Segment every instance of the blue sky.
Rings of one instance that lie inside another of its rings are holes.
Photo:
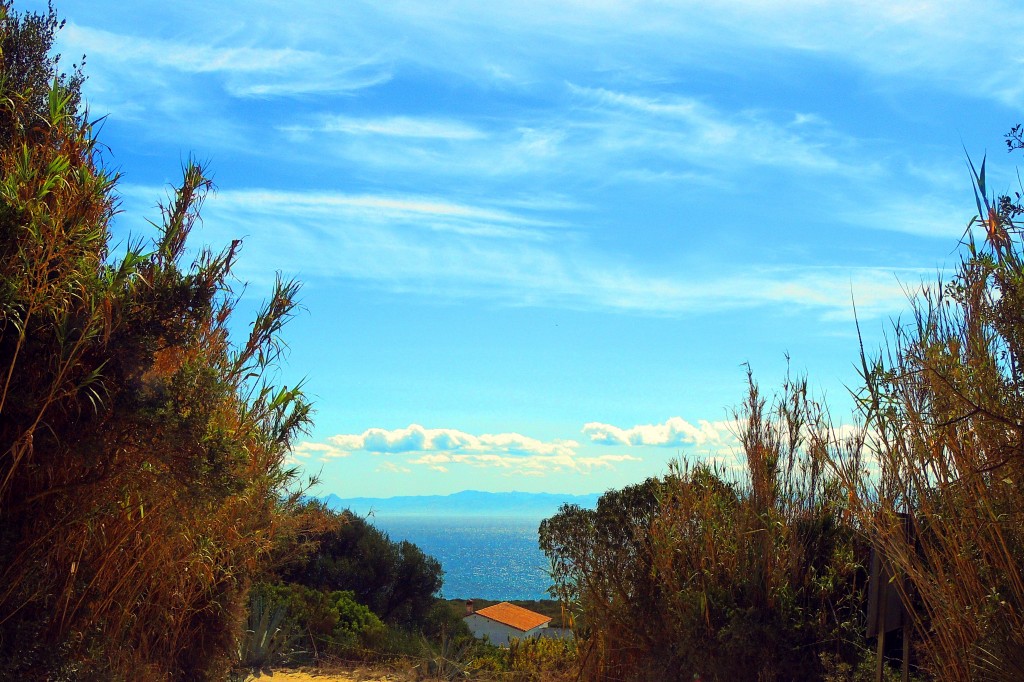
[[[784,376],[787,352],[842,419],[851,407],[845,386],[857,385],[853,298],[869,348],[907,307],[907,292],[951,268],[974,203],[963,154],[990,155],[990,186],[1011,191],[1017,175],[1001,141],[1024,105],[1024,20],[1014,4],[989,2],[654,2],[598,1],[436,2],[178,2],[66,0],[56,7],[68,23],[57,41],[68,63],[87,54],[85,93],[93,116],[107,115],[100,138],[110,147],[108,162],[123,173],[115,238],[152,233],[146,222],[190,155],[208,163],[219,190],[207,200],[194,246],[245,239],[236,275],[248,284],[238,322],[246,321],[278,272],[303,280],[303,311],[285,330],[291,353],[279,379],[290,385],[303,378],[317,409],[315,429],[295,448],[294,461],[322,478],[321,491],[347,496],[449,493],[463,489],[595,492],[664,472],[669,459],[735,458],[729,409],[744,397],[745,362],[769,391]]]

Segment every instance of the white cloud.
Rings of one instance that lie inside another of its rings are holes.
[[[408,460],[409,464],[425,466],[438,472],[448,472],[452,466],[460,465],[477,468],[502,470],[505,475],[516,476],[546,476],[550,474],[567,473],[589,474],[596,469],[614,469],[615,464],[634,461],[641,461],[641,458],[626,454],[615,454],[592,456],[576,456],[575,451],[552,455],[542,454],[514,455],[489,453],[483,454],[427,453],[413,459]]]
[[[489,434],[475,435],[453,429],[429,429],[413,423],[409,427],[391,430],[376,428],[368,429],[360,434],[338,434],[327,439],[331,444],[347,452],[362,451],[377,454],[431,452],[435,451],[477,453],[485,459],[475,461],[486,461],[496,453],[505,453],[518,455],[565,456],[571,457],[579,445],[574,441],[561,441],[545,442],[515,433]]]
[[[602,445],[631,446],[650,446],[671,447],[694,446],[718,449],[735,444],[735,424],[731,421],[722,421],[710,422],[702,419],[695,425],[680,417],[673,417],[660,424],[639,425],[624,429],[613,425],[596,422],[587,423],[583,428],[583,432],[590,438],[591,442]]]
[[[329,456],[382,455],[399,457],[399,463],[389,459],[384,461],[376,470],[393,473],[412,473],[414,467],[422,467],[444,473],[458,467],[495,470],[510,476],[544,476],[557,473],[588,474],[598,469],[611,470],[621,463],[642,461],[633,454],[579,455],[580,444],[572,440],[543,441],[516,433],[483,434],[477,435],[454,429],[441,428],[430,429],[413,423],[407,428],[393,429],[370,428],[358,434],[340,434],[327,438],[327,443],[301,443],[295,450],[301,453],[330,453]]]
[[[291,453],[293,457],[306,459],[312,457],[318,457],[320,461],[326,461],[330,459],[342,458],[350,455],[351,453],[330,444],[308,441],[301,442],[293,446]]]

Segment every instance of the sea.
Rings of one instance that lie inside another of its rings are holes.
[[[550,599],[548,589],[551,585],[548,569],[550,563],[538,546],[538,529],[541,518],[516,517],[422,516],[378,515],[367,519],[395,541],[408,540],[439,561],[445,571],[441,596],[447,599],[528,600]]]

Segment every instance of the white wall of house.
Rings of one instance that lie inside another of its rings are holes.
[[[511,639],[521,639],[539,636],[547,624],[531,629],[525,632],[474,613],[466,616],[464,620],[474,636],[481,639],[486,636],[492,645],[507,646]]]

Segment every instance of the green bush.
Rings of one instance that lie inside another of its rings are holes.
[[[341,658],[365,658],[382,649],[387,641],[387,627],[368,607],[357,602],[352,591],[322,591],[295,584],[283,584],[271,585],[261,584],[254,589],[272,603],[283,606],[286,610],[288,622],[298,635],[298,647],[304,651],[297,657],[306,659]]]
[[[321,590],[351,590],[359,602],[366,605],[388,625],[433,635],[437,632],[428,632],[435,602],[443,582],[443,573],[440,563],[417,546],[407,541],[396,542],[364,519],[347,511],[338,514],[322,510],[338,519],[332,527],[311,535],[308,539],[315,549],[283,567],[279,575],[283,581]]]

